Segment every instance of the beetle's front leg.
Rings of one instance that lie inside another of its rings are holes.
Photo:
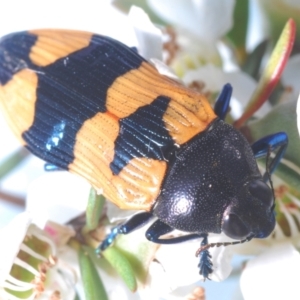
[[[159,220],[158,220],[152,224],[148,229],[146,232],[146,238],[150,241],[161,244],[174,244],[183,242],[201,237],[203,236],[199,234],[191,234],[174,238],[172,238],[160,239],[160,236],[167,234],[174,230],[175,229],[166,224]]]
[[[104,250],[111,245],[116,238],[119,234],[127,234],[143,226],[153,218],[153,214],[148,212],[143,212],[137,214],[133,216],[127,221],[125,223],[118,226],[112,229],[111,233],[107,235],[100,245],[95,252],[99,253]]]
[[[264,137],[257,141],[251,146],[255,157],[257,158],[264,157],[270,155],[270,152],[277,151],[274,158],[271,161],[268,165],[268,169],[264,175],[263,177],[264,181],[267,181],[268,177],[268,171],[271,175],[274,172],[285,152],[288,144],[288,137],[286,133],[284,132],[281,132],[274,134]]]
[[[204,233],[200,234],[191,234],[173,238],[165,239],[160,239],[160,235],[161,236],[170,232],[174,230],[173,228],[159,220],[158,220],[152,224],[146,232],[147,239],[153,242],[161,244],[172,244],[179,243],[194,239],[203,238],[201,244],[201,248],[209,243],[207,239],[208,234]],[[211,260],[211,256],[208,250],[205,250],[200,253],[200,261],[198,265],[200,271],[200,275],[203,275],[204,279],[209,279],[209,275],[213,272],[212,266],[213,267]]]

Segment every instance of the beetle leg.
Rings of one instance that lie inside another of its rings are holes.
[[[268,177],[268,171],[271,175],[272,174],[278,165],[286,150],[288,143],[288,138],[287,134],[283,132],[278,132],[280,133],[273,134],[262,138],[256,142],[251,146],[255,157],[258,158],[267,156],[273,151],[277,151],[274,158],[271,161],[268,165],[268,169],[263,176],[264,181],[267,181]]]
[[[164,239],[160,239],[159,237],[172,231],[173,231],[173,228],[159,220],[158,220],[152,224],[146,232],[147,239],[153,242],[161,244],[172,244],[179,243],[194,239],[204,237],[201,243],[201,247],[202,247],[208,244],[207,235],[206,233],[198,234],[191,234],[174,238]],[[200,272],[199,270],[200,275],[203,275],[204,279],[209,279],[208,277],[213,271],[212,267],[211,256],[209,250],[205,249],[200,254],[200,261],[198,265]]]
[[[164,244],[172,244],[179,243],[194,239],[197,239],[203,236],[202,234],[191,234],[173,238],[164,239],[160,239],[159,237],[170,232],[174,230],[174,228],[173,228],[159,220],[157,220],[150,226],[146,232],[146,238],[151,241],[155,243]]]
[[[44,170],[47,171],[61,171],[64,170],[59,167],[53,164],[49,163],[45,163],[44,166]]]
[[[228,111],[229,107],[229,105],[232,93],[232,86],[228,83],[224,85],[222,90],[216,101],[214,108],[214,111],[219,118],[223,120],[224,120]]]
[[[211,256],[209,252],[210,251],[206,249],[200,253],[200,260],[198,266],[200,271],[200,275],[203,275],[204,279],[209,279],[209,275],[213,272],[213,265],[211,260]],[[207,245],[208,244],[207,235],[206,233],[202,241],[201,242],[201,247],[203,247]]]
[[[105,250],[108,246],[110,246],[119,234],[127,234],[143,226],[153,218],[153,214],[148,212],[143,212],[137,214],[133,216],[127,221],[125,223],[118,226],[112,229],[112,231],[105,238],[97,249],[96,252],[100,252]]]
[[[134,47],[130,47],[130,49],[137,53],[138,53],[138,51],[137,47],[133,46]]]

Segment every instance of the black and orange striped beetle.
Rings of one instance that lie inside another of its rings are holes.
[[[115,228],[99,247],[99,252],[110,245],[118,234],[126,234],[145,224],[154,217],[158,219],[147,229],[146,236],[151,242],[171,244],[202,237],[199,268],[202,275],[207,279],[213,270],[209,252],[208,234],[224,232],[228,237],[239,240],[235,243],[266,237],[273,231],[275,224],[274,210],[275,204],[272,190],[266,183],[279,162],[289,142],[285,133],[278,133],[263,138],[251,146],[237,130],[223,121],[227,112],[231,95],[231,85],[226,85],[220,95],[213,110],[204,96],[161,74],[134,50],[111,38],[86,32],[63,30],[35,30],[9,34],[0,40],[0,104],[9,125],[24,146],[37,156],[58,167],[79,175],[86,179],[96,190],[122,209],[143,210],[125,223]],[[276,155],[268,164],[266,173],[261,176],[255,158],[269,155],[270,151],[275,151]],[[190,234],[172,238],[159,238],[175,229],[190,233]]]

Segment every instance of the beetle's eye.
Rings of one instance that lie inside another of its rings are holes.
[[[248,236],[250,232],[248,229],[238,216],[234,214],[228,214],[224,219],[222,227],[223,232],[228,236],[234,239],[242,240]]]
[[[260,180],[255,180],[251,182],[248,187],[250,192],[252,196],[262,201],[266,206],[270,208],[274,205],[274,201],[272,192],[270,188],[267,184]]]

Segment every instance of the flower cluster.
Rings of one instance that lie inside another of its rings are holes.
[[[240,289],[233,299],[298,299],[297,279],[300,268],[300,184],[299,134],[300,126],[298,96],[300,92],[300,66],[299,39],[295,32],[299,19],[300,8],[296,0],[262,0],[244,1],[222,0],[172,0],[122,1],[115,0],[114,5],[129,14],[122,16],[129,24],[139,53],[153,64],[160,73],[206,95],[212,105],[224,85],[229,82],[233,87],[230,110],[226,121],[242,131],[251,143],[266,135],[285,130],[289,137],[289,146],[283,159],[272,178],[276,203],[276,227],[272,235],[264,240],[255,240],[238,246],[214,248],[210,250],[215,268],[211,278],[215,282],[201,283],[195,251],[199,246],[198,240],[175,245],[158,245],[145,240],[145,229],[140,229],[127,236],[120,236],[113,245],[104,252],[101,258],[97,257],[94,250],[115,225],[125,220],[135,212],[121,210],[95,193],[83,179],[62,171],[40,175],[31,183],[26,196],[26,209],[0,230],[2,245],[0,252],[0,299],[134,299],[205,299],[205,291],[209,300],[226,288],[226,282],[240,280]],[[0,165],[0,179],[18,164],[23,156],[18,152],[12,159]],[[2,187],[15,188],[17,178],[12,176],[10,180],[2,180]],[[210,242],[229,241],[224,235],[209,235]],[[242,257],[244,261],[232,270],[232,257]],[[35,169],[41,167],[41,163],[33,160],[28,169],[34,165]],[[259,166],[264,173],[265,161],[259,161]],[[171,236],[183,236],[182,232],[174,231]],[[107,4],[106,8],[109,12],[115,8]],[[88,28],[77,28],[93,31],[104,31]],[[15,176],[23,173],[20,168]]]

